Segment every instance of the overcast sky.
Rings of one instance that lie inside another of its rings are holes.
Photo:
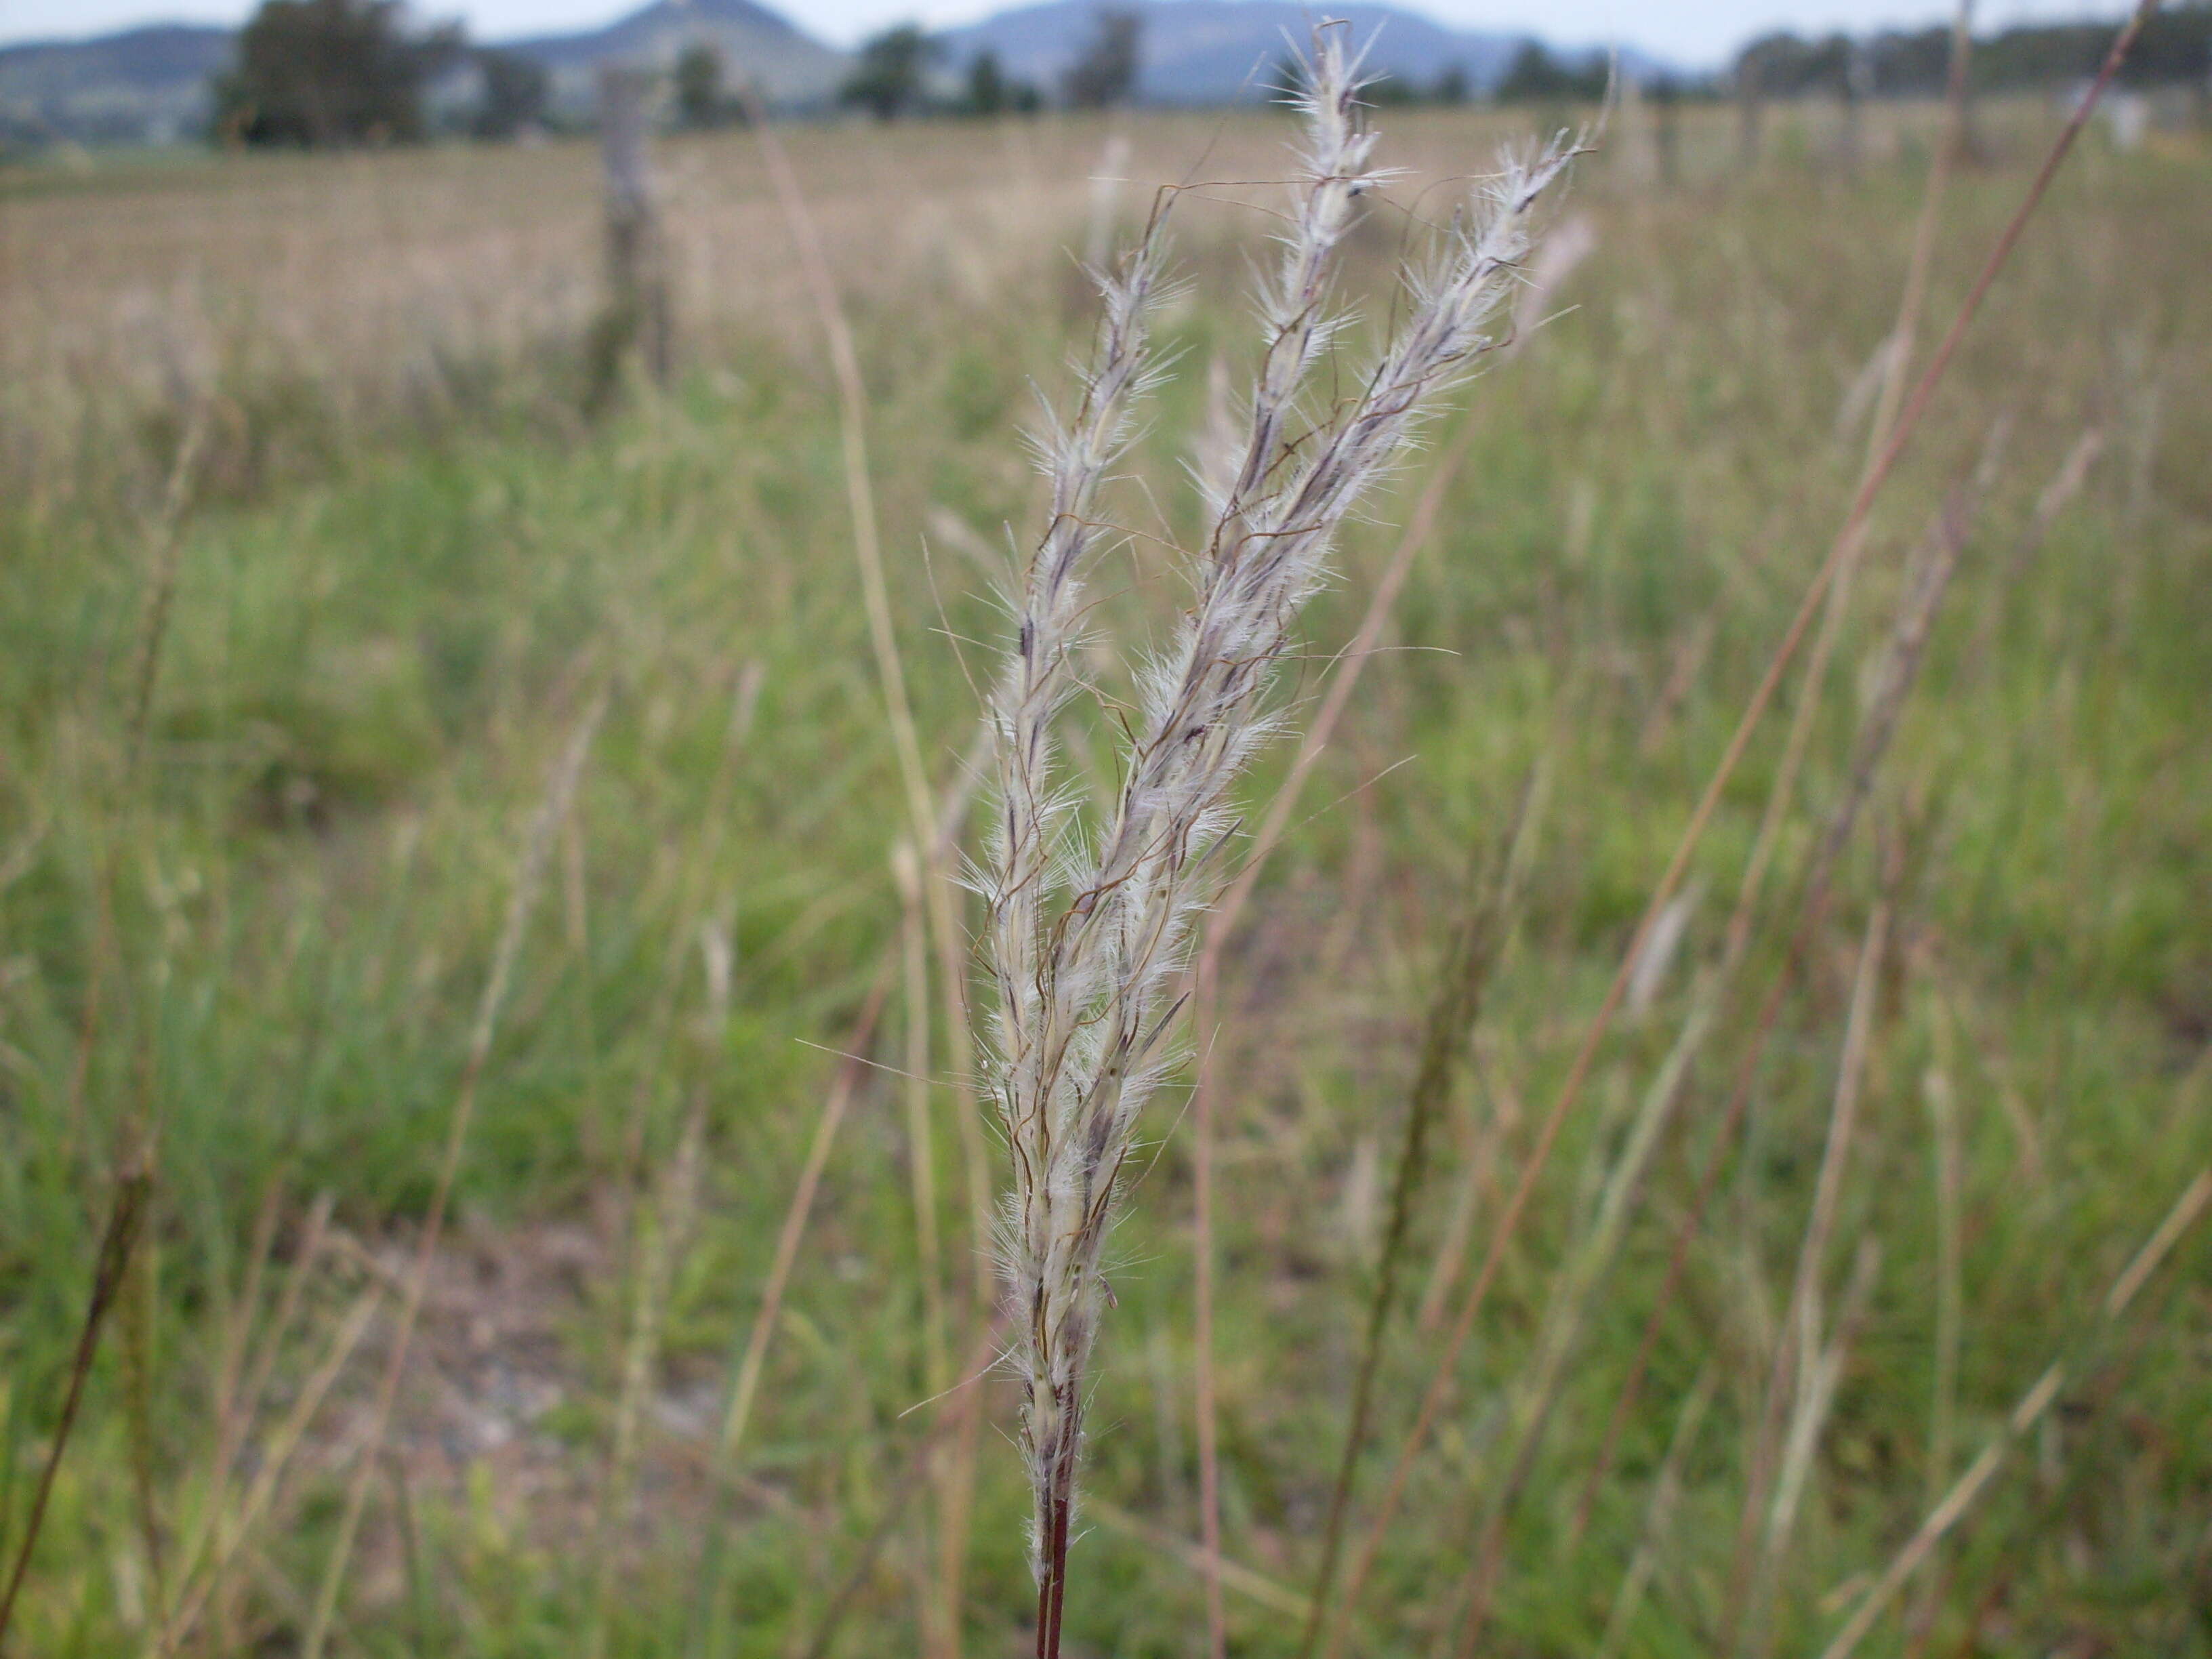
[[[1467,28],[1537,32],[1564,44],[1621,40],[1690,67],[1718,63],[1740,42],[1770,27],[1790,27],[1802,31],[1925,24],[1948,19],[1953,7],[1944,0],[1552,0],[1541,7],[1504,0],[1413,0],[1407,8]],[[0,0],[0,40],[84,35],[152,21],[237,21],[252,9],[252,0]],[[417,14],[433,18],[461,17],[480,40],[595,27],[635,9],[643,0],[412,0]],[[1006,0],[766,0],[819,37],[843,46],[890,23],[915,19],[936,26],[966,21],[1000,9]],[[2114,0],[1983,0],[1976,13],[1983,27],[2027,19],[2043,21],[2117,14]]]

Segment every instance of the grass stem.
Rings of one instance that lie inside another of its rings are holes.
[[[1321,1638],[1359,1458],[1365,1447],[1388,1322],[1395,1305],[1398,1271],[1410,1237],[1415,1200],[1426,1166],[1426,1144],[1432,1123],[1449,1106],[1453,1084],[1467,1054],[1486,988],[1509,937],[1549,787],[1550,757],[1547,752],[1531,774],[1504,839],[1503,852],[1477,859],[1468,881],[1466,911],[1455,929],[1432,1000],[1408,1104],[1381,1255],[1369,1304],[1345,1432],[1322,1530],[1322,1547],[1300,1650],[1310,1655]]]
[[[571,807],[595,732],[607,706],[609,694],[604,689],[594,696],[574,726],[550,776],[538,811],[524,842],[503,925],[477,1007],[442,1155],[362,1445],[358,1448],[337,1527],[301,1645],[305,1659],[321,1659],[384,1437],[405,1370],[410,1342],[435,1260],[442,1229],[508,986],[535,904],[555,835]]]
[[[2140,0],[1986,258],[1972,287],[1920,377],[1875,463],[1866,471],[1839,531],[1783,634],[1653,892],[1537,1138],[1493,1232],[1485,1258],[1438,1360],[1436,1373],[1352,1569],[1335,1636],[1326,1650],[1332,1657],[1341,1650],[1350,1615],[1395,1517],[1411,1469],[1449,1394],[1457,1362],[1566,1119],[1577,1103],[1651,932],[1682,882],[1722,798],[1826,594],[1858,543],[1875,501],[1902,458],[1989,293],[2093,112],[2156,6],[2156,0]]]
[[[2070,1371],[2068,1361],[2062,1358],[2047,1368],[2017,1402],[1999,1431],[1893,1558],[1821,1653],[1820,1659],[1848,1659],[1942,1538],[1955,1526],[1998,1473],[2008,1452],[2039,1421],[2062,1394]],[[2198,1172],[2103,1298],[2100,1316],[2106,1326],[2114,1322],[2212,1200],[2212,1168]]]
[[[0,1601],[0,1652],[3,1652],[14,1612],[37,1542],[60,1464],[70,1440],[106,1317],[125,1285],[151,1189],[151,1178],[143,1169],[131,1168],[119,1174],[112,1193],[93,1281],[58,1415]]]

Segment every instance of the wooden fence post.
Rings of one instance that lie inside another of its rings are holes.
[[[1856,174],[1862,164],[1865,151],[1864,122],[1865,106],[1875,89],[1873,58],[1865,44],[1854,40],[1848,47],[1838,89],[1842,121],[1838,143],[1839,161],[1844,173]]]
[[[1738,156],[1740,167],[1747,172],[1755,170],[1759,159],[1765,111],[1764,66],[1747,56],[1740,59],[1736,66],[1735,91],[1738,107]]]
[[[665,384],[672,367],[672,322],[664,245],[653,193],[649,154],[653,75],[629,65],[603,68],[599,79],[599,112],[605,183],[608,301],[592,340],[590,403],[602,405],[617,388],[625,362],[634,351],[655,384]]]

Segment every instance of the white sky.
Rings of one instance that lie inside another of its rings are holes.
[[[1620,40],[1692,67],[1719,63],[1741,42],[1771,27],[1790,27],[1802,31],[1929,24],[1949,19],[1948,0],[1551,0],[1541,7],[1505,0],[1397,0],[1400,3],[1457,27],[1510,32],[1528,31],[1567,44]],[[252,0],[0,0],[0,41],[90,34],[152,21],[238,21],[252,9]],[[765,1],[818,37],[842,46],[891,23],[918,18],[934,27],[973,21],[1013,0],[782,0]],[[477,38],[486,39],[596,27],[635,9],[642,0],[412,0],[418,15],[431,18],[461,17]],[[1984,0],[1976,8],[1978,26],[2118,15],[2118,0]]]

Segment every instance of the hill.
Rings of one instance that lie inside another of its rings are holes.
[[[1139,93],[1147,101],[1201,106],[1264,98],[1293,41],[1304,41],[1320,10],[1290,0],[1154,0],[1137,6],[1144,16]],[[1367,69],[1425,86],[1455,66],[1477,92],[1495,86],[1526,35],[1456,31],[1414,12],[1384,4],[1358,3],[1328,7],[1326,14],[1346,20],[1359,40],[1370,43]],[[1048,0],[1003,12],[942,36],[951,58],[963,63],[981,49],[994,51],[1007,73],[1052,89],[1094,33],[1097,0]]]
[[[209,81],[229,59],[235,32],[218,27],[162,25],[83,40],[36,42],[0,48],[0,142],[161,143],[195,134],[207,119]],[[757,0],[653,0],[601,29],[531,36],[492,43],[538,61],[551,73],[554,110],[569,118],[589,113],[597,66],[621,61],[668,66],[686,46],[703,41],[719,49],[730,82],[749,81],[784,108],[820,107],[832,99],[849,58]],[[1149,102],[1190,106],[1254,100],[1264,96],[1292,40],[1303,40],[1316,10],[1286,0],[1139,0],[1145,18],[1139,95]],[[1478,94],[1495,85],[1527,36],[1453,30],[1417,13],[1365,1],[1334,9],[1370,46],[1369,69],[1425,87],[1455,68]],[[994,50],[1008,73],[1052,91],[1095,32],[1097,0],[1051,0],[1007,10],[940,35],[945,64],[963,64],[981,49]],[[1627,54],[1632,68],[1649,62]]]
[[[0,142],[34,146],[58,139],[88,143],[160,143],[194,136],[204,128],[210,108],[209,82],[229,63],[236,31],[213,26],[157,25],[80,40],[33,41],[0,48]],[[496,42],[544,65],[550,73],[556,111],[573,116],[589,111],[595,67],[605,62],[630,61],[665,66],[687,46],[704,40],[720,51],[730,81],[750,80],[776,105],[801,108],[825,102],[845,73],[846,58],[753,0],[654,0],[605,28]]]
[[[719,50],[731,82],[751,82],[778,105],[804,106],[829,100],[847,70],[845,56],[807,34],[778,14],[750,0],[652,0],[651,3],[597,31],[532,37],[499,44],[544,64],[553,75],[555,106],[576,110],[588,106],[595,66],[610,61],[669,65],[685,47],[702,41]]]
[[[207,118],[209,80],[230,58],[234,33],[213,26],[156,25],[87,40],[33,42],[0,49],[0,141],[33,143],[60,137],[84,142],[157,143],[171,141],[198,128]]]

